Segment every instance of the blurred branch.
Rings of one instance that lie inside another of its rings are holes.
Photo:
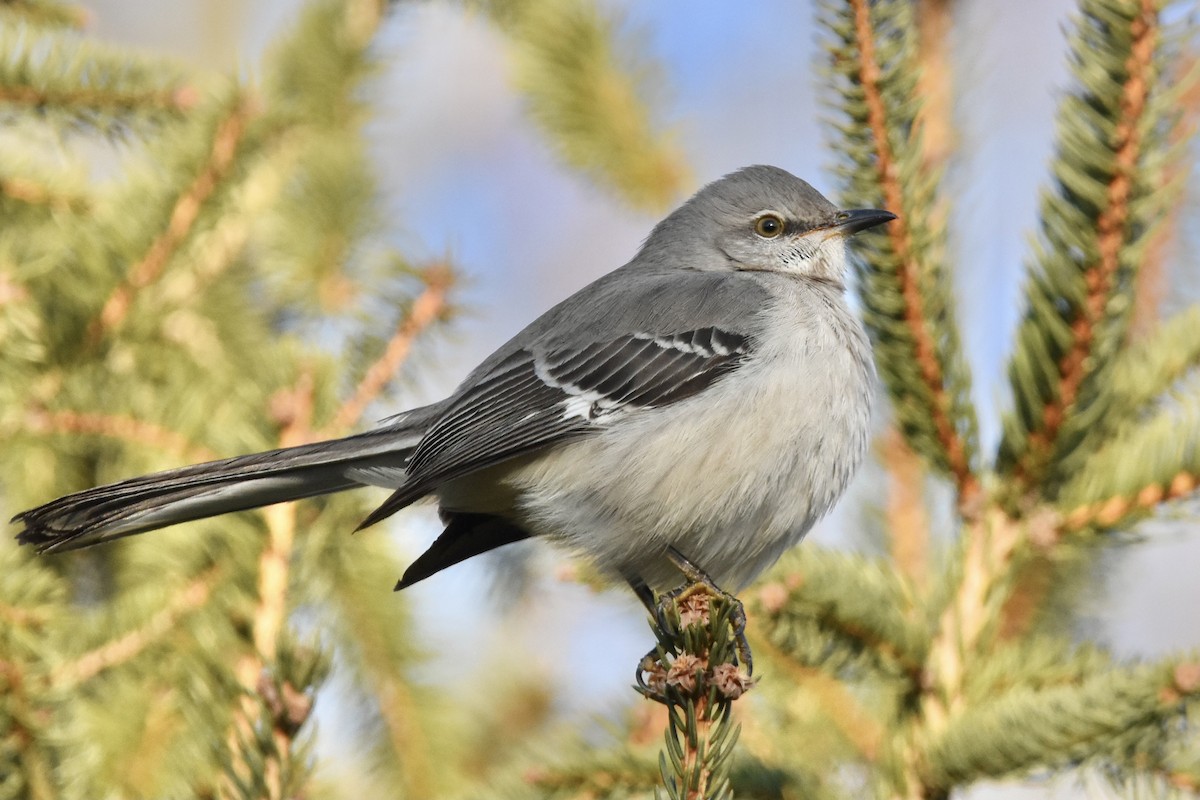
[[[926,586],[929,569],[929,520],[924,501],[924,471],[922,463],[899,432],[892,426],[883,435],[878,449],[880,459],[887,472],[887,493],[885,502],[886,528],[893,561],[915,587]]]
[[[91,207],[91,199],[82,193],[65,193],[27,177],[15,176],[0,176],[0,194],[6,199],[33,206],[43,206],[53,211],[79,213],[87,212]]]
[[[61,26],[78,29],[83,28],[89,20],[89,13],[86,8],[73,4],[57,2],[53,0],[0,0],[0,13],[18,16],[32,23],[50,26]]]
[[[204,605],[208,600],[221,574],[221,569],[211,568],[181,589],[156,613],[135,630],[129,631],[120,637],[82,655],[72,661],[57,665],[51,675],[51,683],[62,688],[85,682],[106,670],[131,660],[168,635],[174,633],[181,618]]]
[[[568,165],[615,189],[634,207],[655,211],[664,210],[692,179],[679,147],[655,128],[653,111],[637,79],[647,71],[630,64],[634,60],[618,50],[616,26],[591,0],[551,0],[534,3],[505,0],[484,0],[480,4],[512,39],[516,52],[516,84],[528,101],[529,115],[546,134],[550,145]]]
[[[104,436],[143,446],[147,445],[182,457],[188,460],[205,461],[218,458],[212,451],[191,441],[181,434],[150,422],[123,415],[109,414],[98,412],[52,411],[44,409],[30,409],[25,416],[24,427],[31,432],[41,434],[87,434]]]
[[[838,104],[848,121],[837,124],[838,143],[851,162],[842,171],[845,181],[843,203],[878,205],[899,215],[886,229],[859,237],[859,247],[868,257],[858,266],[865,320],[875,345],[876,362],[893,401],[897,423],[912,448],[955,484],[961,514],[977,514],[981,490],[974,463],[977,455],[977,424],[970,392],[970,374],[961,350],[953,309],[951,279],[940,250],[944,248],[944,221],[936,215],[938,171],[927,167],[918,112],[924,103],[915,86],[919,57],[912,7],[907,2],[850,0],[843,6],[829,6],[824,22],[837,38],[830,45]]]
[[[953,67],[950,56],[950,35],[954,0],[919,0],[916,10],[918,39],[918,54],[919,70],[916,93],[922,100],[917,116],[917,125],[920,130],[924,164],[927,169],[937,170],[942,168],[956,147],[957,137],[953,120]]]
[[[846,684],[817,668],[803,666],[766,636],[759,635],[750,637],[754,652],[768,654],[772,665],[781,666],[785,673],[785,679],[813,699],[820,709],[823,717],[854,749],[864,761],[873,762],[879,758],[886,734],[885,728],[867,710]],[[763,588],[765,593],[772,585]],[[763,598],[762,603],[771,602]]]
[[[1003,589],[1016,549],[1026,536],[1025,523],[1017,523],[996,507],[988,507],[983,515],[969,524],[963,536],[964,553],[956,593],[941,615],[926,661],[925,685],[921,704],[922,716],[927,727],[935,733],[945,728],[952,717],[964,708],[963,688],[968,659],[982,652],[981,637],[994,620],[1005,597]]]
[[[123,322],[137,293],[160,277],[169,260],[186,238],[199,217],[202,208],[231,169],[239,145],[253,112],[251,101],[243,96],[235,105],[231,112],[218,126],[213,136],[210,154],[207,162],[191,184],[176,201],[165,229],[151,244],[141,261],[130,268],[124,281],[116,287],[105,303],[99,316],[93,322],[88,331],[89,340],[94,344]]]
[[[345,401],[322,432],[322,436],[337,435],[357,424],[368,406],[381,394],[388,383],[396,376],[406,360],[417,337],[437,321],[446,310],[448,293],[454,282],[454,273],[448,264],[438,264],[423,271],[425,287],[415,300],[409,312],[404,316],[381,356],[366,372],[350,398]]]

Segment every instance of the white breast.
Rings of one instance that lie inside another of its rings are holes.
[[[679,584],[679,574],[662,555],[671,544],[727,589],[738,590],[797,542],[840,496],[863,457],[867,445],[872,369],[865,334],[845,305],[839,287],[820,283],[800,284],[766,311],[771,337],[760,337],[752,356],[737,371],[695,397],[664,408],[633,414],[600,434],[567,445],[508,471],[502,480],[516,491],[516,515],[526,530],[561,541],[591,556],[602,569],[625,578],[639,577],[658,590]]]

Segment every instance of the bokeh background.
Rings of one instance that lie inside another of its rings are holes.
[[[449,258],[467,279],[458,296],[464,309],[395,410],[444,395],[478,361],[541,311],[630,257],[655,220],[629,208],[556,160],[526,115],[510,81],[509,51],[488,21],[455,4],[412,4],[396,7],[375,45],[384,67],[369,89],[373,118],[367,129],[392,237],[413,258]],[[958,0],[951,46],[955,149],[948,176],[957,313],[974,376],[984,452],[993,451],[999,437],[996,409],[1007,403],[1004,362],[1019,315],[1024,260],[1052,142],[1054,110],[1066,77],[1064,25],[1073,4],[1061,0]],[[769,163],[784,167],[832,195],[814,7],[800,0],[735,3],[605,1],[648,69],[657,119],[681,144],[698,185],[746,164]],[[473,653],[462,649],[496,636],[549,682],[589,686],[589,692],[559,692],[557,713],[586,725],[622,714],[635,699],[629,687],[634,665],[649,641],[641,607],[624,591],[599,594],[564,577],[570,565],[540,545],[520,543],[499,554],[457,566],[410,590],[423,649],[430,653],[427,680],[452,686],[472,674]],[[1106,554],[1103,575],[1081,626],[1120,655],[1150,655],[1200,646],[1199,534],[1170,520],[1156,520],[1139,528],[1147,541]],[[89,0],[90,29],[98,38],[167,53],[205,67],[254,75],[265,48],[297,16],[301,0]],[[872,511],[878,475],[865,471],[838,512],[812,533],[828,546],[858,547],[857,522]],[[431,509],[415,509],[362,536],[394,535],[415,556],[439,531]],[[976,788],[971,798],[1091,796],[1104,789],[1059,780]],[[1189,264],[1195,232],[1184,227],[1167,280],[1165,306],[1176,307],[1200,295]],[[353,710],[339,705],[336,679],[317,704],[320,726],[353,725]],[[337,759],[338,736],[321,736],[321,757]],[[390,586],[379,586],[379,603],[391,601]]]

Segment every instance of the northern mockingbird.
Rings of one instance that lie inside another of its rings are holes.
[[[446,530],[407,570],[396,587],[404,588],[473,555],[531,536],[545,537],[587,555],[606,573],[627,580],[645,602],[679,582],[681,566],[696,565],[720,585],[739,590],[805,534],[842,494],[867,447],[873,369],[867,336],[843,300],[847,236],[895,218],[884,210],[839,210],[807,183],[778,168],[753,165],[709,184],[658,224],[632,260],[555,306],[491,355],[445,400],[398,415],[359,435],[170,470],[80,492],[17,515],[20,541],[50,552],[77,548],[190,520],[369,485],[389,487],[395,492],[359,526],[368,526],[427,496],[436,499]]]

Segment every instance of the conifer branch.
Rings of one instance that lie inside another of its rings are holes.
[[[229,751],[234,757],[226,776],[225,794],[249,794],[257,776],[263,781],[268,797],[283,798],[279,759],[290,753],[290,737],[273,725],[268,740],[257,741],[255,721],[261,713],[260,703],[269,703],[263,692],[276,663],[287,614],[289,581],[297,521],[295,503],[270,505],[262,510],[267,529],[267,541],[259,556],[257,575],[258,601],[251,616],[251,637],[253,652],[241,658],[234,669],[235,678],[243,690],[226,738]],[[311,439],[314,382],[310,372],[303,371],[291,389],[278,392],[271,400],[271,413],[280,427],[279,446],[295,446]],[[261,775],[254,762],[260,758],[267,760],[260,767],[267,772]]]
[[[56,212],[83,213],[91,209],[91,200],[85,195],[77,193],[65,193],[55,188],[27,177],[13,176],[0,176],[0,196],[7,200],[32,206],[40,206]]]
[[[212,568],[199,576],[173,595],[162,608],[138,627],[113,640],[83,654],[71,661],[58,665],[51,674],[50,683],[59,688],[67,688],[90,680],[104,671],[128,662],[176,631],[179,621],[192,612],[200,608],[207,602],[220,575],[220,569]]]
[[[930,524],[924,501],[924,471],[920,461],[899,432],[893,426],[884,434],[879,446],[879,457],[887,472],[888,487],[885,501],[886,529],[892,560],[914,587],[925,585],[930,568],[929,538]]]
[[[980,652],[981,639],[994,620],[1006,597],[1004,587],[1017,549],[1026,536],[1024,528],[997,508],[989,506],[981,517],[971,522],[963,536],[963,552],[956,592],[942,613],[926,659],[925,689],[922,695],[921,716],[929,730],[940,731],[965,707],[964,686],[968,668],[967,659]]]
[[[933,219],[936,180],[925,170],[916,110],[920,106],[911,77],[916,74],[916,36],[908,3],[850,0],[843,9],[831,11],[827,24],[841,42],[833,45],[834,69],[840,76],[841,107],[852,122],[838,132],[854,165],[846,170],[848,187],[843,200],[849,204],[879,205],[900,215],[885,231],[860,237],[862,246],[872,254],[861,268],[865,318],[876,344],[876,359],[893,400],[899,425],[912,446],[955,482],[961,511],[975,514],[981,491],[975,469],[977,424],[969,395],[969,375],[959,347],[946,271],[933,252],[941,246],[942,226]]]
[[[486,0],[481,4],[513,41],[517,57],[515,83],[528,99],[530,117],[547,135],[550,144],[567,164],[612,187],[633,206],[656,211],[666,207],[692,179],[677,145],[657,131],[650,105],[644,99],[636,78],[638,71],[618,49],[613,21],[604,18],[598,6],[586,0],[556,0],[533,4]]]
[[[731,720],[732,703],[753,686],[753,681],[737,667],[732,621],[733,605],[729,599],[718,595],[705,584],[697,584],[668,603],[665,625],[651,624],[659,643],[656,651],[644,658],[638,669],[638,690],[647,697],[668,707],[668,722],[664,750],[660,755],[660,772],[670,800],[732,800],[729,776],[730,759],[739,729]]]
[[[1087,294],[1080,305],[1079,315],[1071,325],[1072,341],[1058,363],[1059,385],[1043,408],[1040,425],[1030,434],[1029,450],[1025,459],[1016,466],[1018,476],[1029,482],[1035,481],[1044,468],[1037,462],[1046,459],[1063,421],[1076,401],[1083,381],[1089,372],[1097,329],[1117,283],[1117,273],[1130,215],[1129,204],[1134,198],[1133,177],[1141,152],[1141,122],[1152,80],[1150,76],[1158,31],[1156,4],[1151,0],[1140,0],[1140,13],[1130,21],[1131,42],[1116,123],[1113,172],[1105,188],[1105,202],[1096,220],[1096,261],[1084,269]]]
[[[86,434],[103,436],[142,446],[150,446],[188,460],[205,461],[218,458],[211,450],[193,442],[181,434],[159,425],[124,415],[97,412],[55,411],[44,409],[30,409],[25,416],[24,427],[30,432],[40,434]]]
[[[920,623],[909,614],[913,592],[897,573],[881,562],[854,555],[810,547],[798,548],[784,556],[774,574],[781,576],[779,581],[766,584],[757,596],[756,617],[763,635],[795,662],[836,672],[843,666],[861,659],[888,672],[919,680],[928,647],[928,638]]]
[[[48,0],[1,0],[0,5],[0,13],[22,18],[26,21],[45,26],[54,26],[81,29],[87,23],[89,15],[87,10],[80,6]]]
[[[19,776],[11,776],[16,783],[18,791],[23,790],[24,794],[16,795],[34,800],[56,800],[60,796],[54,783],[52,763],[43,748],[44,738],[38,728],[37,720],[40,715],[30,695],[29,687],[30,677],[18,662],[0,659],[0,696],[4,697],[8,728],[5,732],[5,748],[15,750],[15,758],[6,757],[5,761],[16,765],[19,769]]]
[[[359,422],[368,406],[382,393],[386,386],[399,372],[406,360],[417,337],[441,318],[446,311],[449,291],[453,287],[454,275],[448,264],[438,264],[425,270],[422,275],[425,285],[389,340],[383,353],[366,371],[350,398],[345,401],[325,428],[324,434],[332,435],[351,428]]]
[[[953,87],[954,68],[950,62],[951,50],[949,38],[952,20],[951,10],[955,0],[918,0],[916,12],[919,43],[918,52],[919,71],[916,94],[923,99],[917,114],[917,126],[921,132],[922,160],[926,169],[937,171],[943,167],[956,147],[957,136],[952,119]]]
[[[753,650],[758,655],[766,654],[770,659],[771,665],[784,670],[787,684],[800,688],[818,704],[824,717],[856,751],[864,761],[873,762],[879,758],[886,735],[885,727],[870,714],[860,701],[849,689],[846,684],[821,669],[802,665],[790,654],[765,635],[750,636]],[[774,594],[775,583],[762,587],[761,595]],[[760,598],[760,603],[773,605],[773,599]]]
[[[331,548],[322,556],[334,569],[333,588],[336,593],[339,628],[355,632],[350,646],[360,654],[354,661],[361,676],[360,680],[374,700],[393,759],[401,765],[392,787],[401,795],[411,797],[433,797],[437,770],[435,750],[423,723],[422,703],[417,690],[405,680],[406,667],[414,658],[412,627],[402,608],[393,606],[381,610],[374,601],[375,587],[393,579],[399,565],[384,543],[361,542],[356,548]]]
[[[1188,658],[1164,664],[1117,669],[1089,677],[1078,683],[1041,689],[1018,687],[997,696],[960,716],[929,743],[922,785],[943,790],[984,777],[997,778],[1023,774],[1033,770],[1088,761],[1104,763],[1127,757],[1147,723],[1164,725],[1183,714],[1185,701],[1200,695],[1200,665]],[[1011,735],[1018,729],[1022,736]]]
[[[179,117],[196,106],[201,95],[182,70],[166,61],[131,57],[127,52],[106,47],[86,39],[18,18],[0,26],[0,118],[18,114],[37,114],[44,120],[64,122],[67,127],[92,127],[106,130],[140,121],[151,122]]]
[[[1141,263],[1180,185],[1169,181],[1170,167],[1181,155],[1165,148],[1177,115],[1160,78],[1164,47],[1157,0],[1083,0],[1079,19],[1071,34],[1072,66],[1079,88],[1065,99],[1059,118],[1059,138],[1052,191],[1044,193],[1035,268],[1026,290],[1028,309],[1017,333],[1017,347],[1008,367],[1016,409],[1006,417],[997,468],[1015,480],[1010,503],[1032,492],[1052,499],[1100,439],[1089,434],[1106,419],[1113,396],[1110,371],[1127,337],[1133,306],[1129,299]]]
[[[242,98],[215,129],[208,159],[192,182],[176,200],[165,228],[153,242],[140,261],[131,267],[124,281],[112,292],[89,330],[89,340],[94,344],[122,324],[138,292],[159,279],[168,262],[189,235],[205,204],[230,172],[249,121],[253,113],[248,99]]]

